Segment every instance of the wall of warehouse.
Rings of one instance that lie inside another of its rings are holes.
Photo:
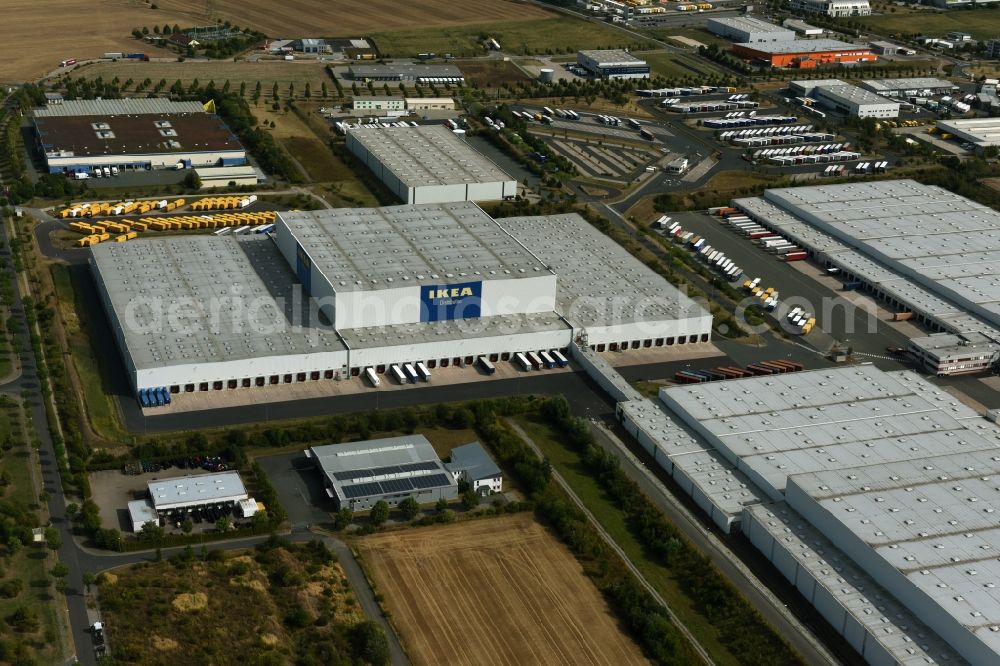
[[[898,662],[886,646],[882,645],[838,599],[834,593],[806,567],[801,566],[785,545],[777,539],[763,522],[764,517],[751,510],[744,510],[741,523],[743,533],[750,541],[806,599],[839,634],[872,666],[896,666]]]
[[[697,341],[710,341],[712,330],[712,316],[707,314],[700,317],[691,317],[674,320],[648,321],[607,326],[593,325],[579,328],[586,331],[588,346],[628,343],[630,348],[635,348],[634,343],[639,343],[639,349],[643,346],[643,341],[673,338],[675,344],[684,344]],[[561,313],[572,322],[574,317],[570,314]],[[679,342],[680,337],[688,338],[684,343]]]
[[[136,381],[135,365],[130,352],[126,343],[122,326],[112,305],[103,276],[98,266],[91,255],[89,263],[97,291],[106,315],[124,365],[125,373],[131,387],[137,395],[138,387]]]
[[[259,378],[264,378],[264,385],[295,383],[324,379],[327,372],[340,373],[341,378],[346,375],[348,356],[346,349],[329,352],[316,352],[207,363],[179,364],[137,370],[135,374],[137,388],[178,387],[180,392],[185,392],[186,388],[193,385],[193,390],[220,390],[214,386],[219,382],[223,383],[221,389],[228,389],[230,381],[236,380],[238,388],[243,388],[244,380],[250,379],[250,388],[256,387]],[[277,382],[271,382],[274,377],[278,377]],[[291,375],[290,381],[286,381],[287,375]]]
[[[836,516],[807,493],[792,476],[787,483],[786,501],[791,508],[800,514],[812,525],[829,539],[864,571],[875,580],[964,657],[974,666],[989,666],[996,663],[996,654],[981,640],[964,626],[927,593],[916,586],[910,579],[881,556]]]
[[[507,352],[511,353],[565,348],[571,343],[572,331],[568,328],[557,330],[444,340],[383,347],[352,349],[350,353],[350,362],[352,369],[410,362],[449,360],[462,357],[496,354]]]
[[[85,156],[47,157],[46,162],[50,173],[62,173],[66,171],[90,171],[95,167],[116,166],[123,169],[132,168],[173,169],[178,162],[183,162],[186,167],[206,167],[217,166],[221,164],[237,166],[246,164],[246,154],[244,150],[204,152],[175,152],[161,153]]]

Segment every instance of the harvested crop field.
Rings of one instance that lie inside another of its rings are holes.
[[[56,69],[61,60],[72,59],[100,58],[104,52],[123,51],[145,51],[156,57],[169,53],[138,42],[131,37],[130,32],[135,27],[180,23],[190,20],[179,14],[166,10],[153,11],[144,3],[125,0],[60,0],[57,4],[32,0],[4,0],[2,22],[4,26],[5,53],[0,62],[0,80],[13,82],[33,80]]]
[[[422,28],[501,21],[521,21],[550,17],[551,13],[536,6],[501,0],[467,0],[463,2],[448,0],[412,0],[402,3],[397,0],[339,0],[333,5],[325,0],[285,0],[281,3],[238,0],[215,0],[215,16],[240,26],[258,29],[273,37],[313,37],[356,36],[376,30],[387,30],[418,25]],[[201,0],[160,0],[159,7],[167,11],[186,14],[190,20],[204,20],[205,1]]]
[[[568,549],[526,513],[485,520],[401,531],[362,538],[356,543],[412,662],[425,665],[448,663],[615,665],[647,663],[638,648],[618,627],[601,596]]]

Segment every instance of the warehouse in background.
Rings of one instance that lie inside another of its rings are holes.
[[[411,497],[421,504],[454,499],[458,497],[458,483],[438,457],[430,443],[423,435],[405,435],[397,437],[312,447],[304,452],[322,476],[326,494],[334,503],[337,509],[346,508],[356,512],[370,510],[378,501],[385,501],[391,508]]]
[[[707,19],[706,29],[710,32],[738,43],[765,43],[790,42],[796,40],[795,31],[749,16],[714,18]]]
[[[97,168],[114,167],[120,170],[172,169],[243,166],[247,163],[246,152],[238,139],[219,116],[198,102],[176,102],[163,99],[126,98],[113,100],[71,100],[31,111],[33,134],[50,173],[93,173]]]
[[[613,49],[611,50],[582,50],[577,53],[577,64],[595,77],[618,79],[649,78],[651,69],[647,62],[636,57],[624,50]]]
[[[366,166],[404,203],[415,204],[469,201],[499,200],[517,195],[517,182],[488,159],[442,125],[423,125],[414,127],[366,127],[351,129],[346,134],[346,146]]]

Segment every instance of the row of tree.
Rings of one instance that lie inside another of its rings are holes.
[[[698,610],[718,631],[719,639],[741,663],[753,666],[763,663],[786,664],[799,664],[803,661],[718,570],[707,556],[697,550],[651,501],[620,467],[618,457],[596,444],[587,422],[572,415],[565,397],[557,396],[546,401],[540,413],[561,434],[561,438],[579,454],[587,470],[626,515],[631,533],[660,564],[669,570],[672,577],[678,581]]]

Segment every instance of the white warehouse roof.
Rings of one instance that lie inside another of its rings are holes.
[[[235,470],[217,473],[194,475],[149,481],[148,486],[149,495],[157,511],[167,511],[172,509],[198,506],[213,503],[236,502],[246,499],[248,495],[239,474]]]
[[[941,120],[936,123],[941,131],[951,133],[961,140],[970,142],[980,147],[987,147],[1000,145],[1000,118],[972,118],[966,119]]]
[[[579,55],[592,60],[597,66],[602,67],[632,65],[637,66],[646,65],[645,61],[624,50],[618,49],[608,49],[606,50],[583,50],[579,51]]]
[[[33,115],[37,117],[85,116],[110,115],[140,115],[163,114],[204,113],[205,109],[202,103],[195,101],[173,101],[162,98],[125,98],[121,99],[93,100],[67,100],[57,105],[50,105],[32,110]]]
[[[911,180],[895,180],[812,187],[772,189],[764,192],[764,199],[905,277],[914,281],[948,301],[996,326],[1000,324],[1000,212],[938,187],[923,185]]]
[[[443,125],[422,125],[405,127],[357,128],[348,130],[348,140],[358,142],[389,171],[408,187],[513,181],[511,177]]]
[[[280,219],[288,228],[294,238],[337,291],[378,290],[409,285],[438,284],[449,281],[503,279],[548,272],[545,265],[476,205],[470,201],[438,204],[405,205],[376,208],[351,208],[279,213]]]
[[[192,236],[102,244],[92,247],[91,263],[99,282],[99,289],[117,320],[111,323],[122,338],[135,369],[214,363],[271,356],[295,355],[321,351],[341,352],[346,349],[331,327],[321,325],[319,318],[310,315],[310,303],[302,298],[292,298],[298,281],[272,241],[261,235],[232,237]],[[263,324],[270,334],[260,331]]]

